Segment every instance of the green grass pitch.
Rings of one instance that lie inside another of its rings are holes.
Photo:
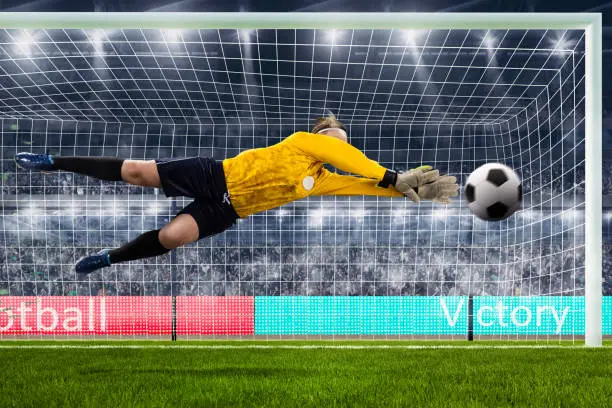
[[[612,401],[612,343],[596,350],[578,347],[536,348],[480,348],[484,346],[526,345],[530,343],[474,342],[335,341],[205,342],[37,342],[0,341],[1,374],[0,379],[0,407],[108,406],[141,406],[204,407],[210,406],[249,407],[298,406],[303,407],[384,406],[480,406],[605,407]],[[324,348],[328,346],[358,346],[364,348]],[[449,345],[463,348],[428,348]],[[422,345],[427,348],[404,348]]]

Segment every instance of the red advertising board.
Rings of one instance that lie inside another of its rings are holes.
[[[188,335],[192,336],[209,335],[254,335],[254,297],[239,296],[211,297],[177,297],[176,311],[177,317],[177,325],[176,329],[177,335]]]
[[[0,297],[0,335],[81,335],[85,336],[108,335],[170,335],[172,330],[172,306],[171,297],[79,297]]]
[[[163,336],[172,334],[172,297],[88,297],[0,297],[0,336],[39,335],[113,336]],[[176,335],[251,335],[254,331],[254,297],[214,297],[176,297]]]

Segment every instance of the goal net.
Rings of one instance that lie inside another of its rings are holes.
[[[0,31],[0,97],[2,186],[0,224],[0,315],[0,337],[40,337],[251,338],[409,338],[584,339],[585,327],[585,193],[588,59],[584,29],[103,29],[4,29]],[[384,197],[311,197],[243,219],[228,231],[155,258],[114,265],[80,279],[74,272],[74,262],[103,248],[116,248],[144,232],[162,227],[191,200],[166,198],[162,191],[97,180],[66,172],[39,174],[18,170],[12,156],[23,151],[72,156],[108,156],[146,160],[200,156],[223,160],[248,149],[270,146],[297,131],[310,130],[314,119],[331,111],[348,126],[350,143],[386,167],[401,170],[428,164],[459,179],[461,185],[478,166],[496,161],[512,167],[522,179],[523,208],[505,221],[483,222],[472,215],[462,194],[449,206]]]

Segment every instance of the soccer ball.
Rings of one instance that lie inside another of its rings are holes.
[[[507,218],[520,208],[522,197],[522,188],[520,179],[516,173],[509,167],[499,163],[489,163],[479,167],[470,174],[465,185],[464,193],[468,203],[468,206],[474,215],[483,220],[490,221],[499,221]]]

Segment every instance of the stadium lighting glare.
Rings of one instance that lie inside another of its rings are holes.
[[[73,217],[82,215],[84,212],[77,201],[72,200],[67,202],[63,209],[62,215],[69,216]]]
[[[534,220],[536,216],[536,213],[532,210],[528,209],[524,209],[524,210],[517,211],[517,213],[515,213],[519,215],[526,220]]]
[[[105,33],[103,30],[93,30],[86,33],[95,51],[95,55],[104,55],[103,44],[104,46]]]
[[[570,222],[574,222],[579,219],[580,219],[581,215],[582,214],[578,211],[574,210],[567,210],[569,211],[564,211],[562,214],[562,219],[565,221]]]
[[[28,30],[24,30],[21,34],[16,40],[16,50],[18,54],[26,56],[31,56],[32,51],[32,47],[35,41],[34,37]]]
[[[329,30],[328,29],[326,36],[329,41],[333,44],[335,44],[336,40],[340,38],[342,34],[343,33],[339,30],[333,29]]]
[[[36,203],[32,202],[30,202],[25,208],[20,210],[18,214],[18,215],[27,216],[38,216],[43,214],[44,213],[41,209]]]
[[[497,38],[489,32],[487,32],[482,41],[485,45],[488,51],[491,51],[495,49],[497,45]]]
[[[410,215],[410,211],[409,211],[405,209],[401,209],[399,210],[393,211],[393,220],[394,224],[399,225],[403,225],[405,224],[407,219]]]
[[[292,215],[292,211],[289,210],[281,207],[282,208],[278,208],[275,213],[277,221],[280,223],[283,223],[284,219]]]
[[[356,209],[350,211],[350,215],[358,222],[363,222],[364,219],[367,214],[367,211],[363,209]]]
[[[124,214],[127,212],[125,206],[121,200],[106,200],[102,203],[104,204],[103,215],[112,217]]]
[[[239,35],[239,40],[242,42],[250,44],[251,42],[251,36],[254,32],[254,30],[248,29],[242,29],[238,31]]]
[[[573,51],[574,42],[570,40],[563,35],[563,36],[553,40],[551,45],[554,50],[554,54],[558,56],[564,56]]]
[[[151,201],[148,206],[146,210],[146,213],[150,215],[158,215],[162,212],[163,208],[163,206],[160,202],[156,201]]]
[[[415,45],[416,40],[422,36],[423,32],[423,30],[410,29],[405,29],[407,30],[402,30],[402,36],[406,44],[411,45]]]
[[[178,29],[165,29],[161,31],[163,32],[162,33],[166,42],[175,42],[179,41],[182,35],[182,30]]]
[[[291,211],[287,209],[283,208],[279,208],[276,212],[276,216],[281,219],[283,218],[291,215]]]
[[[434,219],[444,219],[448,218],[449,215],[452,215],[453,211],[454,210],[447,208],[449,207],[445,207],[441,209],[439,209],[434,211],[433,214]]]
[[[309,225],[312,227],[321,227],[323,224],[324,220],[325,216],[326,218],[334,214],[329,210],[323,208],[319,208],[311,211],[309,217]]]

